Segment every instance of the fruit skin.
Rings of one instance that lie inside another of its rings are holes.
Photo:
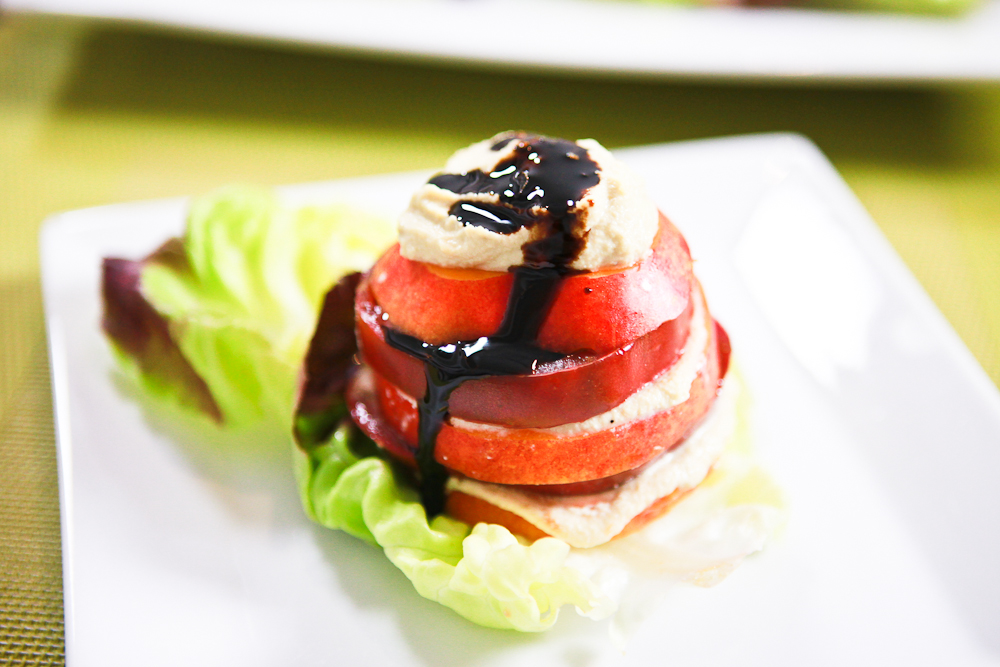
[[[437,440],[434,456],[447,468],[477,480],[502,484],[527,485],[551,485],[596,480],[637,468],[656,456],[677,446],[709,409],[718,392],[722,375],[728,363],[728,336],[706,315],[711,330],[706,351],[706,362],[693,383],[688,400],[651,416],[592,433],[557,437],[543,431],[531,429],[508,429],[468,430],[444,423]],[[356,421],[374,439],[398,458],[411,461],[416,447],[417,409],[411,399],[386,380],[375,375],[359,374],[366,382],[355,382],[348,392],[348,401]]]
[[[688,335],[694,299],[689,299],[688,307],[678,316],[622,348],[597,358],[568,358],[551,369],[525,376],[490,377],[466,382],[451,395],[449,414],[465,420],[495,424],[516,428],[542,428],[581,421],[609,410],[678,361]],[[373,301],[368,283],[361,283],[355,301],[356,326],[359,345],[364,361],[381,376],[410,396],[421,397],[425,394],[426,384],[423,362],[388,345],[385,340],[380,310]]]
[[[693,276],[690,253],[685,238],[661,212],[659,230],[650,255],[635,265],[623,269],[567,276],[560,286],[536,342],[541,348],[567,354],[584,351],[600,356],[622,347],[682,314],[688,306]],[[427,342],[437,345],[495,334],[502,320],[513,280],[511,273],[444,270],[403,258],[397,245],[389,249],[370,271],[369,284],[375,301],[388,316],[387,324]]]

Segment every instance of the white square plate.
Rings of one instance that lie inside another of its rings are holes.
[[[412,57],[504,67],[650,75],[769,79],[880,80],[999,80],[1000,74],[1000,0],[981,0],[980,6],[959,17],[924,16],[901,13],[827,11],[787,8],[696,7],[677,4],[609,0],[250,0],[4,0],[8,9],[126,20],[174,28],[192,29],[208,35],[248,38],[361,53]]]
[[[125,204],[65,213],[47,222],[42,235],[43,274],[56,409],[62,508],[67,658],[70,667],[133,665],[588,665],[691,665],[1000,664],[1000,396],[824,157],[807,140],[782,134],[625,149],[618,154],[644,175],[657,202],[688,237],[715,316],[727,326],[752,396],[759,453],[790,498],[791,518],[781,538],[714,589],[676,589],[621,656],[600,626],[565,611],[554,631],[538,636],[482,629],[421,598],[376,548],[309,523],[299,507],[283,434],[258,434],[255,443],[210,442],[193,424],[156,411],[121,382],[100,328],[99,274],[102,256],[140,257],[183,228],[185,199]],[[397,212],[427,175],[423,172],[290,187],[282,191],[290,201],[380,201],[386,214]]]

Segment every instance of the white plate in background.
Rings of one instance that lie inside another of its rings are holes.
[[[244,37],[372,54],[416,57],[519,69],[549,69],[578,72],[755,79],[867,80],[1000,80],[1000,0],[985,0],[969,14],[954,18],[912,15],[773,8],[687,7],[619,0],[226,0],[3,0],[6,9],[126,20],[231,37]]]
[[[783,536],[714,589],[678,588],[638,632],[624,657],[611,645],[604,628],[565,610],[553,632],[538,637],[477,627],[421,597],[376,548],[309,523],[298,505],[284,434],[255,434],[254,442],[209,442],[196,426],[142,403],[116,375],[114,360],[100,332],[99,268],[103,255],[141,257],[183,227],[184,199],[114,205],[62,214],[47,222],[42,235],[43,278],[55,397],[62,511],[67,660],[70,667],[154,665],[584,665],[975,665],[1000,665],[1000,403],[998,392],[894,253],[843,181],[813,145],[797,136],[764,135],[630,149],[618,153],[644,175],[657,202],[687,236],[714,315],[727,326],[753,399],[758,451],[790,499],[791,518]],[[291,201],[377,201],[387,215],[401,209],[425,172],[290,187],[283,191]]]

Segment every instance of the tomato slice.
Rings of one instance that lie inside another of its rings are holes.
[[[692,385],[689,399],[657,414],[599,431],[569,436],[557,436],[543,430],[498,427],[481,429],[459,428],[446,421],[438,437],[435,451],[437,460],[450,469],[477,480],[502,484],[527,485],[561,485],[605,478],[638,468],[658,455],[678,445],[709,409],[718,392],[722,357],[729,355],[717,333],[722,327],[712,326],[706,351],[706,362]],[[383,377],[367,370],[357,376],[348,394],[352,414],[363,429],[391,453],[404,460],[411,460],[416,447],[417,410],[415,400]]]
[[[568,276],[562,281],[536,342],[544,349],[567,354],[580,352],[600,356],[613,352],[681,315],[689,306],[693,277],[690,250],[681,234],[661,212],[659,230],[650,254],[636,265],[620,269]],[[386,324],[434,345],[492,335],[500,327],[513,281],[511,273],[443,270],[401,257],[398,245],[389,249],[371,270],[368,282],[374,301],[387,316]]]
[[[609,410],[678,361],[688,336],[694,300],[690,298],[688,306],[681,315],[623,347],[599,357],[570,357],[555,364],[540,367],[533,375],[493,377],[467,381],[451,395],[449,412],[458,418],[519,428],[542,428],[581,421]],[[388,345],[382,327],[382,314],[373,301],[367,281],[359,286],[355,303],[358,342],[364,361],[381,376],[410,396],[421,397],[425,394],[426,380],[422,361]],[[697,299],[703,299],[699,289]]]
[[[481,522],[499,524],[509,529],[512,533],[519,534],[531,540],[536,540],[549,535],[517,514],[500,508],[482,499],[457,491],[448,494],[445,512],[450,516],[471,525]],[[679,489],[657,500],[642,512],[633,518],[615,538],[623,537],[635,532],[671,509],[693,489]]]

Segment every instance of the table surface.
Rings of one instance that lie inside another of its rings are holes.
[[[427,65],[203,38],[115,24],[9,14],[0,16],[0,664],[63,664],[62,597],[58,500],[51,399],[39,282],[37,235],[41,220],[57,211],[120,201],[204,192],[228,182],[280,184],[439,166],[453,150],[506,128],[523,128],[571,138],[594,137],[613,147],[755,132],[794,131],[810,137],[829,156],[995,383],[1000,384],[1000,85],[862,87],[707,83],[689,80],[603,79]]]

